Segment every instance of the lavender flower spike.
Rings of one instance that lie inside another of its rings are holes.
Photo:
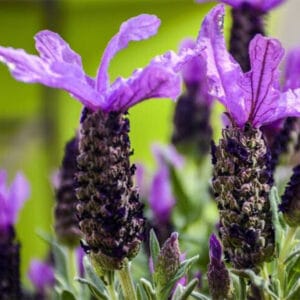
[[[230,280],[229,273],[222,259],[222,248],[221,244],[215,235],[216,234],[212,234],[209,241],[209,250],[210,262],[208,266],[208,271],[207,275],[210,292],[213,300],[220,300],[229,298],[230,290]]]
[[[249,50],[251,69],[248,73],[243,73],[240,66],[231,56],[227,51],[223,34],[224,5],[218,5],[209,14],[204,21],[201,31],[198,38],[198,42],[205,48],[202,53],[207,63],[209,87],[209,93],[225,105],[232,123],[242,127],[248,122],[254,127],[258,128],[262,125],[270,123],[282,118],[290,116],[300,116],[300,89],[289,90],[281,92],[279,88],[279,75],[278,66],[282,58],[284,51],[279,41],[275,39],[264,37],[258,34],[251,42]]]
[[[261,11],[262,12],[266,12],[274,8],[286,0],[218,0],[218,2],[221,2],[229,5],[235,8],[238,8],[242,6],[247,4],[252,6]],[[209,2],[212,1],[212,0],[195,0],[199,3]]]
[[[129,79],[119,77],[110,85],[108,78],[108,67],[111,60],[116,53],[127,46],[130,41],[136,41],[147,39],[156,33],[161,21],[154,15],[141,14],[128,20],[122,24],[119,31],[110,41],[103,55],[96,78],[92,78],[85,74],[80,56],[72,50],[66,42],[57,34],[48,30],[41,31],[35,36],[36,46],[40,56],[30,55],[23,50],[10,48],[0,47],[0,60],[8,66],[15,79],[29,83],[38,82],[50,87],[59,88],[67,91],[89,109],[94,110],[100,109],[106,112],[113,111],[124,112],[130,107],[137,103],[149,98],[160,97],[176,98],[180,92],[180,79],[177,73],[184,62],[194,56],[200,49],[188,51],[179,56],[172,52],[160,57],[155,58],[150,64],[143,69],[135,70]]]

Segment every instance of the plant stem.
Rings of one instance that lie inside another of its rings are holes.
[[[126,262],[124,268],[118,271],[118,273],[122,289],[124,297],[125,300],[137,300],[137,298],[135,288],[133,284],[133,281],[131,277],[129,268],[129,264],[130,263]]]
[[[284,291],[285,285],[284,287],[285,281],[285,273],[284,262],[286,258],[288,250],[292,250],[290,247],[293,241],[297,231],[297,227],[289,227],[287,233],[283,242],[283,245],[280,251],[280,254],[278,260],[278,268],[277,266],[278,278],[280,283],[281,291],[281,295],[279,296],[283,297]]]
[[[246,288],[245,279],[240,277],[239,279],[240,283],[240,298],[241,300],[245,300],[246,298]]]
[[[107,290],[109,294],[110,300],[116,300],[118,299],[116,293],[115,288],[114,290],[114,286],[115,285],[111,284],[107,286]]]
[[[69,247],[67,248],[68,252],[68,274],[70,286],[72,289],[73,287],[75,291],[76,290],[76,286],[75,283],[74,278],[76,275],[76,259],[75,254],[76,256],[75,249],[70,247]]]

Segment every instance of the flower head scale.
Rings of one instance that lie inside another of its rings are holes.
[[[141,14],[128,20],[122,24],[118,33],[112,38],[104,52],[97,74],[96,78],[92,78],[85,74],[80,56],[72,50],[68,44],[56,33],[46,30],[40,32],[35,36],[36,46],[40,56],[30,55],[23,50],[10,48],[0,47],[0,58],[9,68],[15,79],[31,83],[38,82],[50,87],[63,89],[67,91],[85,106],[94,111],[100,109],[107,112],[112,111],[124,112],[130,107],[143,100],[155,97],[165,97],[176,98],[180,91],[180,78],[176,73],[184,62],[194,55],[198,50],[186,52],[179,56],[174,53],[170,52],[163,56],[156,57],[150,64],[143,69],[136,69],[128,79],[119,77],[110,85],[108,75],[108,67],[111,60],[116,53],[127,46],[130,41],[137,41],[149,38],[155,34],[160,24],[160,20],[154,15]]]
[[[272,9],[284,2],[286,0],[218,0],[218,2],[224,3],[229,5],[235,8],[239,8],[243,5],[250,5],[263,12],[267,12]],[[210,0],[195,0],[199,3],[208,2],[212,0]]]
[[[218,5],[209,13],[203,23],[202,29],[198,38],[200,45],[205,47],[202,53],[207,63],[207,74],[209,85],[209,93],[223,103],[227,109],[231,121],[242,128],[248,121],[254,127],[258,127],[289,116],[300,116],[300,89],[288,90],[282,93],[279,88],[279,73],[277,69],[283,55],[284,51],[279,41],[275,39],[264,37],[258,34],[250,43],[249,52],[251,69],[248,73],[243,73],[239,65],[226,50],[225,42],[223,34],[224,5]]]
[[[24,176],[20,173],[17,174],[15,178],[10,187],[6,185],[7,178],[7,174],[4,170],[0,170],[0,230],[6,230],[17,222],[18,213],[29,196],[29,185],[27,181]]]

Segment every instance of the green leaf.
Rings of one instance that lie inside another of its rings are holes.
[[[174,167],[173,166],[169,166],[170,175],[173,193],[175,197],[176,201],[176,206],[182,214],[184,216],[187,218],[191,213],[193,210],[190,209],[190,201],[188,196],[181,181],[180,180]]]
[[[284,231],[281,224],[278,212],[279,197],[278,192],[276,187],[272,187],[271,192],[270,190],[269,198],[271,206],[272,216],[272,221],[275,231],[275,245],[276,253],[278,256],[280,249],[280,243],[281,243]]]
[[[147,299],[152,300],[156,300],[156,294],[154,289],[153,288],[152,283],[147,280],[143,278],[141,278],[140,281],[143,288],[147,296]]]
[[[153,229],[151,229],[150,234],[150,252],[153,263],[154,269],[155,269],[157,263],[157,259],[160,251],[160,246],[157,238],[155,233]]]
[[[109,300],[109,298],[100,290],[90,281],[84,278],[82,278],[76,277],[75,280],[84,285],[87,285],[93,295],[98,299],[105,300]]]
[[[147,300],[149,299],[143,287],[138,282],[136,286],[136,291],[138,300],[143,300],[147,299]]]
[[[191,295],[194,299],[199,300],[210,300],[210,298],[203,294],[198,292],[193,291]]]
[[[174,276],[168,283],[165,287],[164,286],[160,292],[159,290],[159,294],[161,297],[161,299],[167,299],[168,296],[174,285],[178,280],[186,275],[193,264],[199,259],[199,255],[197,255],[189,259],[183,261],[180,266],[178,270]]]
[[[298,279],[292,288],[291,288],[289,293],[286,298],[288,300],[299,300],[300,294],[300,279]]]
[[[187,300],[188,298],[191,294],[197,285],[199,281],[197,278],[195,278],[189,282],[187,286],[183,287],[183,291],[182,291],[180,296],[175,299],[177,300]],[[178,286],[180,286],[179,284]]]
[[[63,300],[76,300],[76,298],[74,294],[68,290],[63,290],[61,294],[60,295],[60,299]]]
[[[102,294],[106,294],[106,288],[103,282],[96,273],[87,256],[85,256],[83,260],[83,263],[86,274],[86,276],[89,282],[91,282]]]

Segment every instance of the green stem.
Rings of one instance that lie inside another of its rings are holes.
[[[107,290],[109,294],[109,299],[112,300],[117,300],[118,298],[115,290],[113,284],[111,284],[107,286]]]
[[[132,278],[130,273],[129,266],[128,262],[126,262],[124,268],[118,271],[119,278],[121,285],[124,297],[125,300],[137,300],[137,297],[135,289]]]
[[[73,287],[75,291],[76,289],[76,287],[74,278],[76,275],[77,274],[76,269],[76,256],[75,249],[70,247],[67,248],[68,252],[68,270],[68,274],[70,286],[72,289]]]
[[[297,231],[297,227],[289,227],[287,233],[283,242],[283,246],[280,251],[280,254],[278,260],[278,268],[277,266],[278,278],[280,283],[281,291],[281,295],[279,296],[283,297],[284,288],[285,288],[284,284],[285,278],[285,273],[284,262],[286,258],[287,254],[290,249],[291,244],[292,244]]]
[[[245,300],[246,298],[246,286],[245,279],[240,277],[239,279],[240,283],[240,298],[241,300]]]

